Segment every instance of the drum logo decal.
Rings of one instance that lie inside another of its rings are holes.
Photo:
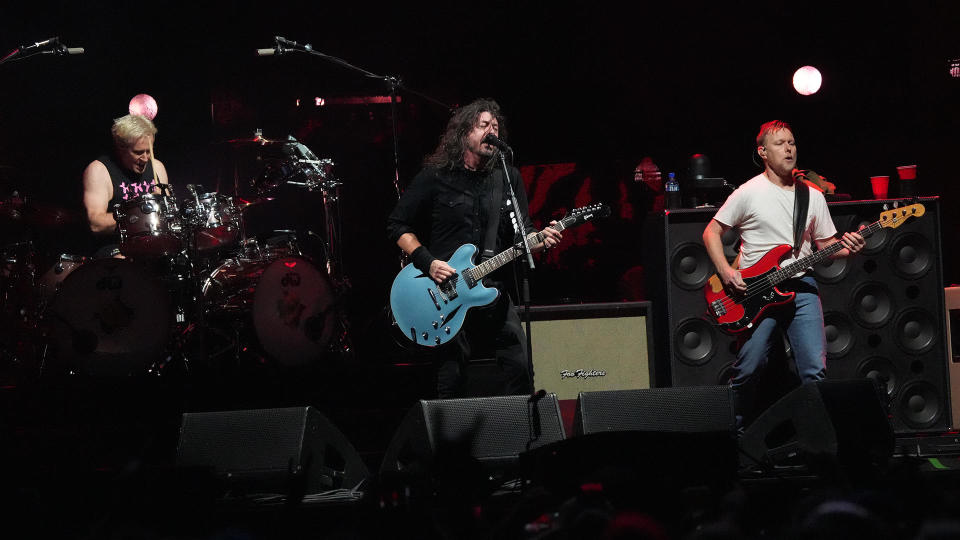
[[[277,301],[278,316],[285,325],[294,328],[299,327],[302,315],[306,307],[300,300],[297,295],[283,290],[283,297]]]

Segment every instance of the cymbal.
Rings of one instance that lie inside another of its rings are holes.
[[[217,144],[224,144],[237,147],[260,146],[279,144],[287,141],[267,139],[259,136],[256,136],[251,138],[237,138],[220,141]]]
[[[20,224],[41,227],[57,227],[75,223],[79,221],[79,213],[46,203],[28,202],[18,196],[0,200],[0,221],[9,224]]]

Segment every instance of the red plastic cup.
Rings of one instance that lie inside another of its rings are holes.
[[[917,177],[916,165],[908,165],[904,166],[897,166],[897,172],[900,180],[915,180]]]
[[[871,176],[870,179],[874,199],[887,199],[888,197],[889,176]]]

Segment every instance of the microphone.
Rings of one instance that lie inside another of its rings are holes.
[[[492,133],[488,133],[481,142],[495,147],[499,149],[508,153],[512,154],[512,150],[507,144]]]
[[[297,50],[309,52],[313,50],[311,44],[301,44],[287,39],[281,36],[275,36],[275,46],[272,48],[263,48],[255,50],[258,56],[266,56],[281,55],[285,53],[289,50]]]
[[[54,37],[26,46],[21,46],[19,50],[20,55],[27,54],[42,50],[49,46],[55,46],[59,44],[59,37]]]

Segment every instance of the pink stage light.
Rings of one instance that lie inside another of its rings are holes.
[[[130,100],[128,109],[131,114],[144,116],[152,120],[155,118],[158,112],[158,105],[155,99],[151,96],[147,94],[138,94]]]
[[[815,93],[820,89],[822,82],[822,76],[818,69],[810,65],[799,68],[793,75],[793,85],[796,91],[802,95],[811,95]]]

